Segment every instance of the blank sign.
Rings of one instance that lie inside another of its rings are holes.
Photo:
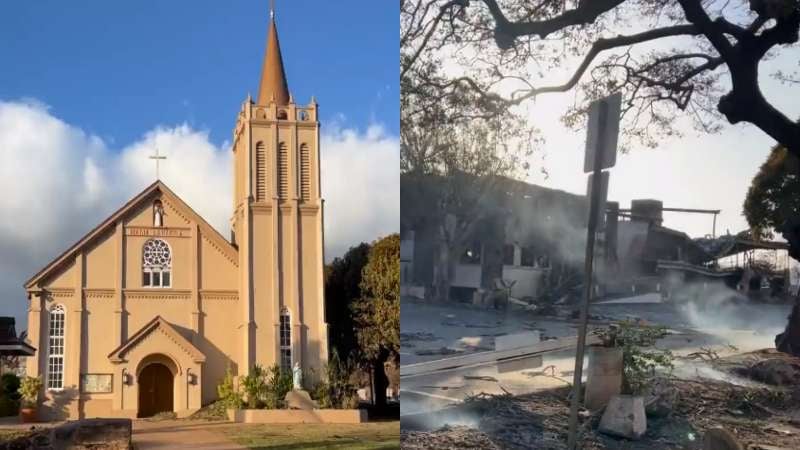
[[[608,97],[594,101],[589,108],[589,116],[587,128],[587,136],[584,167],[584,173],[592,172],[594,168],[595,156],[598,151],[602,149],[602,162],[600,170],[615,166],[619,129],[619,122],[621,107],[621,94],[617,93]],[[603,142],[599,142],[601,122],[604,122]],[[603,113],[603,105],[605,105],[605,118],[601,117]]]

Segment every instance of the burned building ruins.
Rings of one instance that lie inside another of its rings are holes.
[[[524,303],[561,301],[579,295],[585,250],[588,202],[583,196],[505,178],[479,179],[466,177],[454,187],[450,180],[432,176],[413,176],[404,174],[401,185],[401,288],[404,296],[481,303],[502,290],[512,301]],[[706,286],[717,283],[756,295],[764,295],[767,284],[770,295],[786,291],[789,283],[783,279],[786,264],[777,264],[767,276],[754,276],[757,260],[754,253],[761,250],[784,251],[787,245],[777,242],[756,242],[743,235],[708,236],[695,240],[683,232],[664,225],[663,211],[719,214],[719,210],[698,210],[666,208],[657,199],[632,200],[630,209],[620,209],[616,202],[608,202],[598,237],[595,275],[597,296],[623,296],[659,292],[665,298],[683,295],[682,288],[688,285]],[[446,295],[437,291],[446,286]]]
[[[507,288],[513,298],[532,298],[541,295],[546,286],[576,271],[581,261],[586,235],[586,202],[585,197],[501,177],[488,180],[472,180],[463,184],[459,201],[448,205],[442,200],[452,188],[441,178],[430,176],[412,178],[404,173],[401,185],[401,282],[404,294],[419,297],[430,297],[443,271],[448,270],[449,286],[448,299],[470,302],[497,289]],[[450,245],[452,257],[443,254]],[[461,234],[450,242],[445,241],[455,234]]]

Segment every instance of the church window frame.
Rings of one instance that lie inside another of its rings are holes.
[[[162,239],[149,239],[143,244],[142,251],[142,286],[146,288],[168,288],[172,287],[172,275],[171,271],[172,257],[172,252],[171,247],[167,241]]]
[[[292,370],[292,347],[291,342],[292,338],[291,331],[291,315],[288,309],[284,307],[280,310],[279,325],[279,362],[281,370],[285,373],[290,373]]]
[[[64,389],[64,379],[66,324],[66,312],[65,307],[61,304],[56,304],[48,312],[48,334],[47,361],[45,381],[45,385],[48,391],[60,391]]]

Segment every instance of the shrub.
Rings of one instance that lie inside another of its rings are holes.
[[[219,399],[218,403],[225,409],[238,409],[242,407],[244,403],[241,393],[234,387],[233,375],[230,367],[228,367],[225,376],[221,382],[217,387],[217,391]]]
[[[350,361],[344,362],[339,358],[338,353],[334,350],[325,368],[322,379],[315,387],[312,393],[313,397],[319,404],[321,408],[346,409],[353,409],[357,408],[359,403],[356,386],[351,381],[351,375],[355,370],[355,364]]]
[[[41,378],[27,376],[21,381],[19,391],[23,404],[29,407],[35,406],[37,402],[39,393],[42,388],[42,382]]]
[[[252,371],[242,379],[241,384],[244,390],[246,397],[246,403],[248,408],[259,409],[280,409],[286,407],[285,402],[286,394],[293,389],[293,382],[291,373],[282,371],[279,365],[275,364],[268,369],[265,369],[259,365],[254,365]]]
[[[594,334],[598,336],[606,347],[618,347],[623,349],[623,393],[637,395],[645,392],[656,377],[656,371],[660,369],[671,370],[673,366],[673,356],[670,351],[653,348],[657,341],[667,335],[667,329],[662,326],[641,326],[631,321],[626,320],[606,328],[595,330]]]
[[[286,407],[285,400],[286,394],[293,389],[293,382],[291,373],[288,371],[282,371],[279,365],[270,366],[269,373],[269,377],[266,383],[266,390],[265,407],[268,409],[280,409]]]
[[[253,367],[250,373],[242,379],[241,383],[245,393],[248,408],[260,408],[264,407],[265,401],[267,394],[267,386],[265,380],[265,371],[260,365],[256,364]]]
[[[20,395],[19,391],[20,385],[20,378],[16,374],[10,373],[4,373],[0,379],[0,394],[11,399],[18,400],[20,399]]]

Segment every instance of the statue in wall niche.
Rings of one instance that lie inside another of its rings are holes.
[[[154,204],[154,227],[163,227],[163,218],[164,212],[162,204],[160,200],[157,200]]]
[[[292,370],[293,376],[293,388],[296,390],[303,390],[302,383],[302,370],[299,362],[295,362]]]

